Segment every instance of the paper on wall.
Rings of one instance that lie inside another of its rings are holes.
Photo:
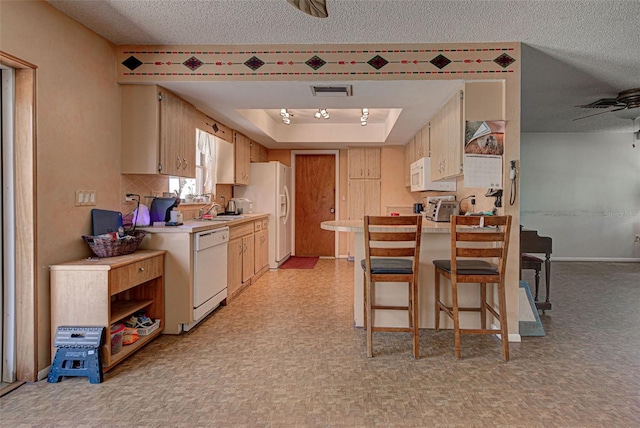
[[[467,187],[502,189],[502,156],[480,155],[465,154],[464,159],[464,186]]]

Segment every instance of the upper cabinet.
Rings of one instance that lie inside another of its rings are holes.
[[[436,180],[463,175],[463,164],[465,125],[466,121],[485,121],[504,120],[505,116],[504,87],[504,81],[493,81],[489,82],[468,82],[451,97],[431,120],[430,137],[431,159],[431,179]]]
[[[268,162],[268,152],[267,148],[260,144],[252,140],[250,142],[250,162]]]
[[[349,179],[377,179],[381,178],[381,151],[379,147],[350,147],[348,150],[348,165]]]
[[[238,132],[234,132],[235,158],[235,180],[234,184],[243,185],[249,185],[249,174],[250,156],[251,146],[249,138]]]
[[[195,178],[195,139],[196,109],[190,104],[161,87],[153,85],[122,85],[122,129],[121,172],[127,174],[163,174],[191,178]]]
[[[452,177],[462,174],[463,135],[464,119],[463,109],[464,89],[461,89],[452,96],[434,116],[431,121],[431,180],[437,180]]]

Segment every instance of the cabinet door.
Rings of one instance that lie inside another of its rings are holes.
[[[372,179],[377,179],[381,178],[381,149],[376,147],[377,148],[365,148],[365,178]]]
[[[415,144],[415,159],[417,160],[424,157],[429,157],[430,148],[429,139],[430,132],[429,129],[429,125],[427,125],[418,132],[414,138]]]
[[[349,220],[362,220],[364,215],[365,197],[365,180],[360,180],[357,179],[353,180],[349,180]]]
[[[228,295],[231,296],[235,292],[241,288],[242,284],[243,268],[242,270],[243,252],[243,242],[242,238],[238,238],[229,241],[228,248]]]
[[[463,116],[463,98],[464,94],[462,90],[452,98],[444,106],[445,113],[446,145],[447,146],[444,170],[444,178],[453,177],[462,174],[464,125]]]
[[[255,248],[254,235],[242,237],[242,244],[243,248],[242,257],[242,282],[244,283],[250,280],[254,273],[255,265]]]
[[[415,161],[414,156],[415,152],[414,147],[414,139],[412,138],[404,147],[405,168],[404,169],[404,181],[405,187],[410,187],[411,183],[411,178],[410,174],[411,164]]]
[[[437,180],[456,176],[462,174],[463,138],[464,134],[463,130],[464,126],[463,106],[463,93],[461,89],[451,98],[447,102],[434,116],[431,122],[431,132],[430,136],[431,152],[431,176],[432,180]]]
[[[381,180],[349,180],[349,220],[362,220],[365,215],[380,215],[381,193]]]
[[[155,85],[121,85],[122,126],[121,135],[121,173],[126,174],[157,174],[160,161],[158,148],[160,129],[159,125],[160,111],[159,90]]]
[[[195,108],[173,94],[163,90],[161,94],[160,123],[160,154],[161,174],[195,178]]]
[[[365,148],[348,148],[348,175],[350,179],[359,179],[364,178],[365,174]]]
[[[365,198],[364,211],[364,215],[380,215],[381,193],[381,180],[364,180],[364,190]]]
[[[250,150],[250,140],[242,134],[235,132],[235,178],[234,180],[235,184],[249,184],[249,176]]]
[[[413,141],[414,139],[415,156],[416,160],[425,157],[425,153],[424,148],[422,144],[422,130],[419,130],[414,136]]]
[[[268,230],[263,230],[255,234],[255,266],[254,273],[257,273],[267,265],[268,261],[268,248],[267,244]]]

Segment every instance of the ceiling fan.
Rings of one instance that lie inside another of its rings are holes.
[[[603,98],[589,104],[576,106],[581,108],[600,109],[607,109],[604,111],[600,111],[596,113],[574,119],[574,121],[606,113],[615,113],[615,115],[621,118],[635,120],[640,118],[640,88],[633,89],[630,89],[620,92],[616,98]]]

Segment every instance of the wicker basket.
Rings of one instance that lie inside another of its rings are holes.
[[[124,237],[118,238],[116,234],[107,234],[95,236],[83,236],[84,241],[88,244],[93,253],[100,258],[112,257],[130,254],[136,251],[146,234],[146,231],[134,231],[132,232],[126,232]]]

